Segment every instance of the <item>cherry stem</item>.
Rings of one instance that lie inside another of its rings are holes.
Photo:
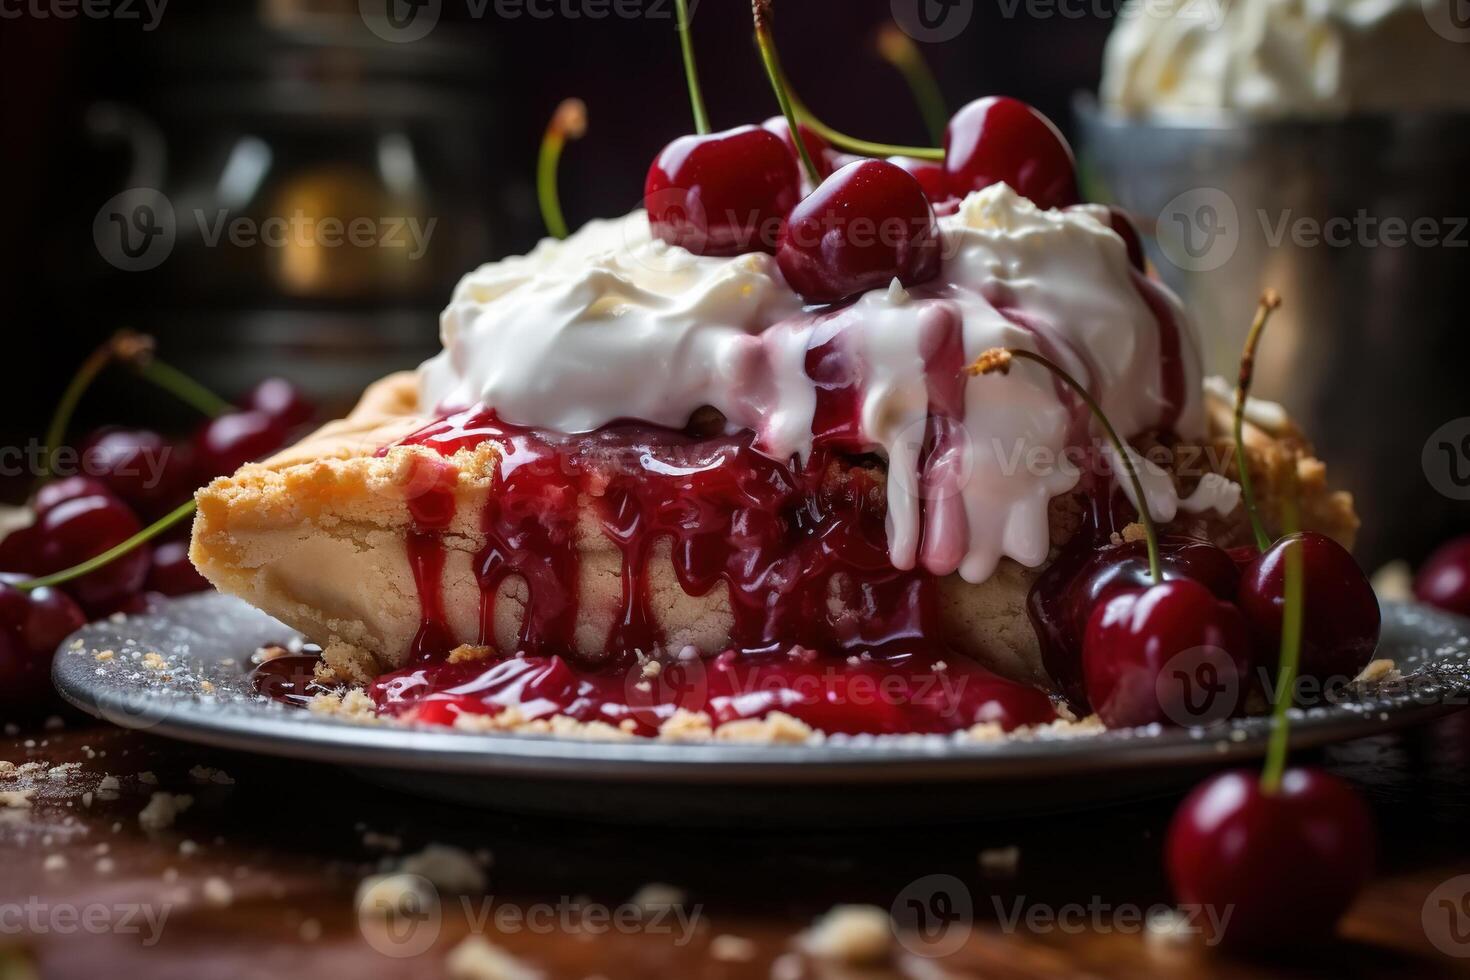
[[[874,157],[902,156],[941,162],[945,159],[943,148],[908,146],[880,143],[850,137],[823,122],[793,93],[793,104],[801,121],[831,144],[840,148],[859,155]]]
[[[698,78],[697,68],[690,33],[690,19],[687,0],[676,0],[678,30],[684,67],[688,85],[691,105],[697,133],[702,135],[710,133],[710,125]]]
[[[1272,725],[1266,759],[1261,778],[1261,789],[1268,794],[1275,794],[1279,789],[1289,753],[1289,724],[1288,709],[1292,706],[1296,678],[1298,673],[1304,614],[1304,584],[1303,549],[1299,542],[1289,542],[1284,549],[1283,611],[1279,667],[1272,717]],[[1294,466],[1287,480],[1287,490],[1282,507],[1282,523],[1284,534],[1296,533],[1298,521],[1297,488]]]
[[[192,499],[164,517],[115,546],[102,553],[74,566],[46,576],[14,584],[16,588],[27,590],[60,585],[85,575],[106,565],[159,535],[193,513],[197,503]]]
[[[140,376],[172,394],[204,415],[214,418],[233,410],[233,406],[183,372],[155,358],[151,355],[134,365]]]
[[[1258,548],[1263,552],[1270,547],[1271,541],[1260,515],[1244,450],[1244,418],[1248,396],[1253,380],[1256,351],[1265,327],[1271,315],[1281,304],[1281,298],[1275,290],[1268,288],[1263,292],[1251,327],[1246,340],[1241,360],[1233,417],[1236,459],[1243,499]]]
[[[70,381],[56,407],[45,434],[45,451],[42,457],[40,477],[43,481],[51,476],[51,458],[64,439],[75,411],[85,393],[96,378],[114,358],[114,338],[93,351],[83,362]]]
[[[1132,487],[1137,503],[1140,519],[1145,531],[1150,573],[1156,585],[1163,583],[1157,530],[1151,515],[1143,485],[1127,446],[1120,437],[1100,406],[1087,389],[1062,367],[1041,354],[1021,348],[993,348],[984,352],[964,370],[972,376],[995,373],[1008,374],[1013,360],[1019,358],[1032,361],[1044,367],[1070,387],[1086,405],[1104,430],[1105,434],[1121,461]]]
[[[558,165],[564,145],[569,140],[579,139],[585,134],[587,125],[586,105],[581,99],[569,98],[559,104],[549,123],[541,144],[537,170],[537,190],[540,209],[549,235],[564,240],[569,234],[559,199],[557,181]]]
[[[936,78],[913,39],[895,24],[889,24],[880,29],[876,44],[879,54],[903,76],[924,119],[931,138],[936,142],[942,142],[948,118],[948,112]]]
[[[800,133],[797,116],[787,89],[770,28],[773,10],[771,0],[755,0],[752,5],[757,42],[766,72],[789,127],[793,143],[813,186],[821,184],[822,178]]]

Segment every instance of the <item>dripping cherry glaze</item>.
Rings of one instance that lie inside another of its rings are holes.
[[[896,570],[889,559],[879,475],[851,464],[863,452],[858,421],[861,398],[833,343],[809,350],[806,370],[818,388],[813,453],[803,467],[785,465],[756,450],[751,432],[704,437],[636,423],[615,424],[589,434],[562,438],[504,423],[482,407],[451,414],[397,443],[430,447],[445,457],[491,440],[499,452],[497,488],[478,519],[487,543],[474,561],[481,599],[477,645],[495,646],[495,608],[502,583],[516,576],[529,594],[514,658],[448,665],[444,655],[456,644],[442,598],[443,535],[455,517],[454,468],[417,459],[409,501],[414,527],[406,544],[422,608],[409,669],[379,678],[371,692],[381,711],[450,724],[459,713],[490,714],[508,707],[631,726],[648,735],[677,708],[707,712],[716,723],[782,710],[828,732],[945,732],[992,720],[1007,729],[1056,717],[1042,693],[998,678],[944,646],[937,613],[937,580],[924,572]],[[676,579],[690,595],[703,595],[723,581],[731,595],[733,649],[712,659],[676,665],[681,684],[646,684],[636,668],[638,652],[655,651],[665,640],[649,607],[648,561],[658,540],[670,540]],[[580,568],[575,536],[581,498],[593,500],[603,533],[623,552],[621,605],[602,662],[584,663],[573,644]],[[1055,571],[1039,579],[1028,604],[1055,679],[1069,695],[1076,690],[1075,664],[1056,653],[1055,607],[1114,529],[1097,520],[1080,532]],[[1165,428],[1177,421],[1185,392],[1178,325],[1141,275],[1134,281],[1159,320]],[[956,399],[940,395],[928,452],[942,455]],[[830,588],[841,590],[843,614],[829,611]],[[946,349],[933,367],[957,368]],[[1168,564],[1177,546],[1165,544]]]

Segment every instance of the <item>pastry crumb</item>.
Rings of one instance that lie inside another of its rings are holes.
[[[234,890],[228,882],[217,876],[212,876],[203,881],[202,892],[206,903],[215,908],[227,908],[234,903]]]
[[[465,644],[451,650],[447,657],[447,663],[454,664],[483,661],[490,658],[494,652],[491,647]]]
[[[483,868],[471,854],[459,848],[442,844],[430,844],[420,852],[402,858],[397,867],[400,873],[421,877],[443,891],[456,894],[474,894],[483,892],[488,884]]]
[[[470,935],[451,951],[445,961],[446,969],[451,980],[540,980],[542,973],[529,967],[517,958],[491,943],[481,935]]]
[[[718,961],[735,963],[752,961],[758,952],[755,943],[745,938],[721,933],[712,939],[709,948],[710,957]]]
[[[172,826],[177,816],[188,809],[194,802],[191,796],[158,791],[152,793],[148,802],[139,814],[138,822],[145,831],[160,831]]]
[[[823,916],[798,938],[797,942],[802,951],[815,958],[853,966],[869,966],[884,963],[890,958],[893,933],[889,916],[884,910],[872,905],[837,905]]]

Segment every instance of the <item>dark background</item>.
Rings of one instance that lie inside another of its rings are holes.
[[[229,395],[269,372],[310,380],[313,389],[341,403],[372,376],[416,363],[436,347],[436,317],[458,277],[476,263],[530,247],[542,232],[532,184],[539,137],[558,100],[575,94],[589,102],[590,130],[563,158],[563,206],[573,227],[590,217],[622,214],[638,204],[647,164],[665,142],[692,129],[670,0],[642,0],[640,18],[565,16],[570,0],[545,0],[552,16],[499,17],[493,3],[476,19],[467,0],[444,0],[440,24],[422,42],[385,44],[366,29],[355,0],[171,0],[152,32],[141,19],[37,16],[35,4],[54,12],[54,0],[8,0],[0,24],[0,123],[8,222],[0,243],[0,306],[10,368],[0,389],[0,439],[10,446],[39,435],[66,380],[84,354],[121,326],[157,334],[162,355]],[[304,201],[328,215],[420,213],[437,221],[424,263],[388,269],[340,252],[341,273],[314,284],[283,286],[277,249],[202,246],[187,234],[196,202],[217,214],[214,190],[234,146],[255,139],[270,147],[273,163],[254,200],[231,211],[262,218]],[[1036,103],[1066,127],[1071,93],[1094,86],[1111,9],[1037,17],[995,0],[970,4],[968,25],[950,41],[921,45],[952,109],[981,94],[1009,93]],[[873,51],[875,32],[894,17],[889,0],[787,0],[777,5],[777,35],[787,69],[804,98],[834,125],[870,138],[926,143],[925,129],[902,78]],[[777,111],[751,40],[749,4],[741,0],[699,0],[694,9],[694,35],[707,102],[716,129],[757,121]],[[92,221],[112,195],[139,183],[160,187],[178,209],[179,242],[152,271],[124,272],[102,261]],[[84,403],[78,430],[107,421],[177,429],[194,423],[171,399],[113,371]],[[422,191],[410,209],[363,184],[384,136],[411,143],[422,171]],[[164,148],[162,166],[142,174],[115,122],[140,119]]]

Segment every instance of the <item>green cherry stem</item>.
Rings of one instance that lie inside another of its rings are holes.
[[[690,101],[697,133],[703,135],[710,132],[710,125],[698,78],[697,69],[690,31],[690,18],[687,0],[676,0],[678,28],[683,62],[689,90]]]
[[[1269,795],[1279,791],[1289,752],[1289,724],[1288,711],[1292,704],[1299,663],[1304,611],[1304,577],[1302,547],[1298,544],[1288,544],[1284,550],[1283,609],[1279,667],[1266,760],[1261,777],[1261,789]],[[1296,532],[1298,522],[1297,489],[1294,466],[1287,480],[1287,490],[1282,507],[1283,532],[1288,534]]]
[[[942,142],[948,118],[948,112],[936,78],[913,39],[895,24],[890,23],[880,29],[876,43],[878,53],[903,76],[924,119],[931,138],[936,142]]]
[[[822,122],[794,93],[791,97],[800,120],[834,146],[859,155],[874,157],[903,156],[934,161],[944,161],[944,152],[942,148],[907,146],[881,143],[864,140],[849,136]]]
[[[206,416],[214,418],[233,410],[233,406],[183,372],[155,358],[150,355],[136,363],[135,368],[142,377],[168,392]]]
[[[587,121],[586,105],[581,99],[569,98],[559,104],[549,123],[541,144],[537,170],[537,186],[538,200],[544,223],[549,234],[559,239],[565,239],[569,233],[559,200],[557,180],[558,167],[563,148],[567,141],[581,138],[586,133]]]
[[[77,565],[46,576],[14,584],[16,588],[27,590],[60,585],[85,575],[106,565],[159,535],[193,513],[196,507],[195,500],[190,500],[153,524],[113,547]]]
[[[752,5],[757,42],[766,72],[791,132],[791,136],[808,177],[814,187],[822,183],[822,178],[799,131],[797,116],[784,79],[771,31],[771,23],[773,12],[771,0],[754,0]]]
[[[115,338],[101,346],[86,358],[73,376],[59,401],[46,430],[40,476],[43,481],[51,475],[51,458],[64,439],[72,418],[82,398],[96,378],[115,357]]]
[[[1256,351],[1265,327],[1271,315],[1281,304],[1281,298],[1275,290],[1268,288],[1263,292],[1243,350],[1236,393],[1233,422],[1236,459],[1243,499],[1258,548],[1263,552],[1271,546],[1272,541],[1263,524],[1254,494],[1253,483],[1245,455],[1243,435],[1245,410],[1249,393],[1253,380]]]
[[[1145,529],[1150,572],[1155,584],[1163,584],[1157,532],[1140,477],[1128,449],[1097,402],[1082,384],[1056,363],[1040,354],[1020,348],[993,348],[982,353],[965,371],[972,376],[985,375],[995,373],[1008,374],[1014,359],[1025,359],[1041,365],[1071,388],[1086,405],[1104,430],[1106,436],[1122,463],[1137,500],[1140,519]]]

